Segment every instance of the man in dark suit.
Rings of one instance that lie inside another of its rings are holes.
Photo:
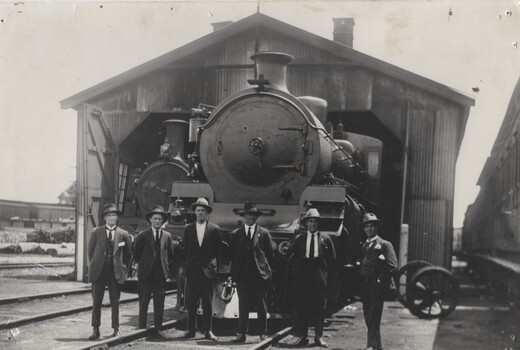
[[[218,227],[208,221],[209,214],[213,211],[206,198],[198,198],[196,202],[191,207],[194,212],[196,217],[196,222],[188,224],[185,229],[181,247],[182,247],[186,255],[185,267],[186,285],[186,305],[188,314],[187,331],[183,337],[186,338],[191,338],[195,337],[195,328],[196,322],[198,301],[202,298],[203,316],[204,323],[203,326],[206,339],[216,341],[217,339],[212,331],[212,306],[211,302],[213,282],[217,272],[217,258],[221,243],[221,236]]]
[[[365,322],[368,329],[366,350],[382,350],[380,330],[380,326],[384,302],[385,292],[389,289],[392,282],[392,276],[397,268],[397,258],[392,244],[378,236],[378,231],[381,223],[374,213],[366,213],[361,224],[367,236],[367,240],[362,244],[362,259],[360,271],[363,283],[362,288],[362,299]]]
[[[291,345],[298,346],[304,346],[308,344],[308,325],[315,325],[315,345],[322,347],[328,346],[323,339],[323,325],[327,301],[328,287],[328,277],[329,271],[335,263],[336,257],[335,249],[330,236],[318,230],[319,224],[322,219],[317,209],[310,208],[301,220],[301,225],[307,226],[307,232],[299,235],[295,239],[289,251],[289,255],[294,267],[294,284],[295,298],[293,299],[295,308],[295,334],[299,338]]]
[[[248,325],[249,313],[255,305],[256,306],[260,325],[260,339],[265,340],[267,332],[267,292],[268,286],[272,278],[272,269],[274,256],[273,249],[273,242],[270,234],[268,230],[256,224],[257,219],[261,213],[254,203],[246,203],[244,207],[244,213],[245,225],[235,231],[233,237],[233,255],[231,267],[231,273],[233,281],[237,284],[237,288],[239,305],[239,335],[232,341],[235,343],[245,342]]]
[[[163,207],[159,205],[155,205],[151,211],[146,214],[146,220],[150,223],[150,227],[140,233],[136,239],[134,251],[134,258],[138,265],[139,303],[139,328],[144,329],[147,325],[147,313],[150,300],[153,294],[154,318],[154,325],[157,338],[167,339],[167,336],[162,332],[162,328],[166,282],[170,275],[169,265],[173,260],[174,247],[171,234],[163,229],[163,225],[168,221],[168,213],[164,211]]]
[[[131,241],[128,232],[116,226],[121,212],[114,203],[107,203],[103,209],[103,215],[106,225],[95,228],[91,233],[88,245],[88,255],[90,263],[89,268],[89,277],[92,284],[92,298],[93,302],[92,321],[93,332],[89,339],[92,340],[97,340],[100,336],[99,328],[101,323],[101,308],[104,295],[105,287],[108,286],[109,296],[112,313],[112,319],[113,337],[119,336],[119,303],[121,288],[125,281],[127,271],[126,267],[131,257]]]

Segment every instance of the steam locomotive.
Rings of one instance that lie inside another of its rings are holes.
[[[276,249],[273,287],[269,294],[269,314],[274,315],[288,315],[291,307],[291,269],[287,253],[289,245],[297,234],[305,231],[300,226],[300,219],[310,207],[317,208],[323,218],[320,230],[331,235],[337,251],[338,262],[330,284],[329,306],[331,310],[343,306],[356,296],[355,270],[359,252],[360,236],[358,224],[365,210],[375,210],[381,197],[380,177],[383,143],[375,138],[343,131],[341,123],[334,128],[327,118],[327,102],[321,98],[307,96],[297,97],[289,92],[286,85],[287,65],[295,58],[288,54],[273,52],[262,52],[254,55],[256,78],[247,81],[252,87],[233,94],[214,107],[202,104],[193,109],[190,120],[165,120],[167,138],[161,148],[161,158],[146,168],[137,181],[137,198],[142,211],[149,210],[153,204],[165,204],[171,216],[168,229],[181,239],[184,225],[195,220],[191,205],[200,197],[206,197],[214,209],[209,220],[221,227],[223,243],[218,263],[219,275],[214,285],[213,308],[216,317],[238,317],[238,304],[236,295],[228,301],[222,296],[230,269],[231,253],[228,246],[234,231],[241,224],[244,202],[255,202],[262,214],[257,223],[270,230]],[[186,161],[182,157],[186,144],[193,148]]]

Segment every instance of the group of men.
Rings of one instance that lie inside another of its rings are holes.
[[[327,301],[328,277],[330,268],[335,264],[336,253],[331,236],[318,230],[322,218],[317,209],[310,208],[301,220],[301,226],[306,228],[306,232],[297,235],[289,249],[288,255],[294,270],[294,307],[295,340],[291,345],[299,347],[308,345],[308,327],[314,326],[315,331],[314,344],[321,347],[328,347],[323,338],[323,326]],[[231,245],[231,277],[236,286],[239,303],[239,319],[238,334],[233,343],[245,343],[248,330],[249,312],[257,310],[260,340],[267,338],[267,293],[273,277],[274,244],[270,232],[256,223],[261,213],[254,203],[246,203],[243,210],[244,224],[233,233]],[[202,304],[204,337],[209,340],[218,341],[212,330],[212,308],[211,299],[214,279],[217,273],[217,258],[221,244],[221,236],[218,227],[207,220],[213,209],[205,198],[200,198],[191,206],[197,221],[186,225],[180,250],[185,256],[187,331],[181,338],[195,338],[197,311],[199,300]],[[113,336],[119,336],[119,300],[121,288],[126,276],[126,267],[132,254],[130,235],[116,225],[121,213],[114,204],[106,204],[102,213],[106,224],[93,230],[88,247],[93,304],[92,321],[93,332],[89,339],[99,339],[101,307],[105,287],[108,286],[112,315]],[[163,229],[168,219],[168,213],[158,204],[145,216],[151,227],[139,233],[134,243],[133,256],[138,266],[139,304],[139,328],[146,328],[148,304],[153,296],[154,308],[154,326],[157,337],[167,339],[162,327],[166,282],[170,274],[169,263],[173,257],[175,244],[170,233]],[[380,221],[374,214],[367,213],[361,224],[368,238],[362,246],[361,274],[363,283],[362,301],[365,320],[368,330],[367,350],[381,350],[380,324],[385,294],[397,265],[396,256],[392,245],[378,236]]]

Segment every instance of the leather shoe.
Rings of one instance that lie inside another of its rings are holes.
[[[116,337],[120,336],[120,332],[119,329],[114,329],[114,331],[112,335],[112,337]]]
[[[187,339],[194,338],[196,334],[195,335],[195,331],[188,330],[190,331],[188,331],[181,337]]]
[[[241,334],[238,334],[236,338],[232,340],[232,343],[242,343],[246,341],[246,335],[243,333],[239,333]]]
[[[301,336],[294,342],[290,345],[297,347],[300,347],[305,346],[309,344],[309,340],[308,340],[307,336]]]
[[[215,341],[219,340],[218,339],[212,332],[213,331],[207,331],[205,334],[205,339]]]
[[[376,347],[378,348],[372,347],[368,347],[365,349],[363,350],[383,350],[383,348],[381,347]]]
[[[159,339],[167,340],[170,339],[164,332],[160,330],[156,330],[155,333],[155,337]]]
[[[266,334],[262,334],[258,337],[260,337],[260,341],[262,341],[268,338],[268,337]]]
[[[100,336],[99,328],[94,328],[93,331],[92,335],[87,339],[91,340],[97,340],[101,337]]]
[[[322,337],[316,336],[314,340],[315,341],[315,345],[320,347],[327,348],[328,346],[328,344],[327,343],[323,341]]]

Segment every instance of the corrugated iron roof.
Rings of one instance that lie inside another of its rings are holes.
[[[264,26],[314,46],[319,49],[329,52],[360,66],[382,73],[413,85],[437,95],[466,106],[473,106],[475,102],[472,98],[447,86],[421,76],[368,55],[362,53],[340,43],[324,38],[260,13],[256,13],[241,20],[226,26],[219,30],[209,34],[116,76],[100,83],[61,101],[61,108],[72,108],[99,95],[118,87],[156,70],[163,68],[183,58],[209,46],[231,37],[245,30],[259,26]]]

